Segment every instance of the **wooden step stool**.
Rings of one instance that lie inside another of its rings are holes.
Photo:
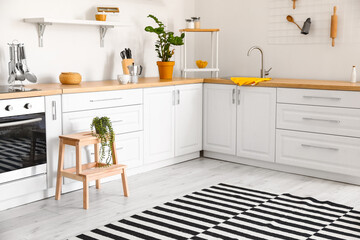
[[[57,179],[55,200],[59,200],[61,195],[62,181],[62,176],[83,182],[83,209],[89,209],[89,194],[88,189],[89,181],[96,180],[96,188],[100,190],[100,179],[118,174],[122,174],[122,179],[124,194],[128,198],[128,188],[126,174],[126,165],[118,164],[115,143],[112,144],[113,156],[112,155],[113,165],[107,166],[103,163],[99,163],[99,145],[101,140],[91,134],[91,132],[84,132],[75,134],[59,136],[60,140],[59,149],[59,155]],[[64,159],[65,145],[76,146],[76,167],[67,169],[63,169],[64,163]],[[81,157],[81,148],[88,145],[94,145],[95,151],[95,162],[86,164],[82,164]],[[97,168],[95,167],[103,165],[104,167]]]

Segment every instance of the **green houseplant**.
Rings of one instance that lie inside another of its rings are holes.
[[[114,132],[110,118],[106,117],[95,117],[92,122],[91,125],[91,129],[93,136],[94,136],[98,137],[101,141],[100,154],[100,162],[102,162],[105,160],[106,165],[111,165],[111,162],[113,154],[112,145],[115,139],[115,135]],[[108,148],[108,151],[106,151],[106,148]]]
[[[155,48],[156,53],[157,51],[158,57],[162,60],[157,62],[159,70],[159,74],[161,79],[172,79],[175,62],[170,61],[175,51],[170,47],[175,46],[180,46],[184,44],[183,40],[185,36],[184,32],[179,36],[174,36],[174,32],[166,31],[166,27],[156,16],[150,15],[147,17],[153,19],[158,26],[157,27],[147,26],[144,31],[151,33],[154,33],[158,36],[158,40],[156,41]]]

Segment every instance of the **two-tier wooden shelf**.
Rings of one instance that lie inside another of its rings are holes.
[[[182,47],[181,56],[181,66],[182,76],[186,78],[187,77],[187,73],[192,72],[209,72],[211,73],[211,77],[219,77],[219,35],[220,29],[181,29],[180,32],[185,33],[184,44]],[[211,33],[211,66],[206,68],[201,69],[199,68],[188,68],[187,55],[187,33]]]

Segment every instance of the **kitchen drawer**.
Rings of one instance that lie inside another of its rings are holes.
[[[47,188],[46,179],[46,174],[43,174],[35,176],[6,183],[0,184],[0,201],[1,201],[28,194],[48,189]]]
[[[310,133],[282,130],[277,130],[277,142],[276,161],[277,163],[312,169],[360,177],[360,139],[356,138],[344,137]]]
[[[123,133],[139,131],[143,129],[143,105],[136,105],[134,106],[121,107],[115,108],[98,110],[82,111],[83,112],[65,113],[63,115],[63,134],[69,134],[86,131],[90,131],[90,125],[94,117],[101,117],[105,116],[109,117],[112,122],[113,127],[115,134],[119,134]]]
[[[97,92],[85,93],[69,94],[65,94],[62,96],[63,106],[63,112],[83,111],[84,110],[100,109],[107,108],[123,106],[141,104],[143,103],[143,98],[142,89],[134,89],[132,90],[121,90],[115,91]]]
[[[119,163],[127,165],[129,169],[130,168],[138,167],[142,165],[143,165],[143,133],[142,131],[140,132],[130,133],[126,134],[122,134],[116,135],[116,143],[117,155]]]
[[[348,91],[341,91],[321,90],[303,89],[299,89],[279,88],[277,92],[278,93],[277,100],[280,103],[287,103],[307,105],[328,106],[340,107],[355,108],[360,108],[360,92]]]
[[[360,109],[341,108],[325,107],[297,105],[283,104],[277,104],[277,128],[283,129],[305,131],[319,133],[357,137],[360,137]]]

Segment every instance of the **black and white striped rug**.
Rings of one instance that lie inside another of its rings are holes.
[[[162,240],[171,239],[192,239],[196,240],[213,239],[245,239],[268,240],[273,239],[296,240],[341,240],[360,239],[360,212],[350,207],[327,201],[320,201],[313,198],[300,197],[289,194],[275,194],[224,184],[220,184],[190,194],[152,209],[90,231],[70,239],[82,239],[86,240],[101,239],[146,239],[153,240],[158,239]]]

